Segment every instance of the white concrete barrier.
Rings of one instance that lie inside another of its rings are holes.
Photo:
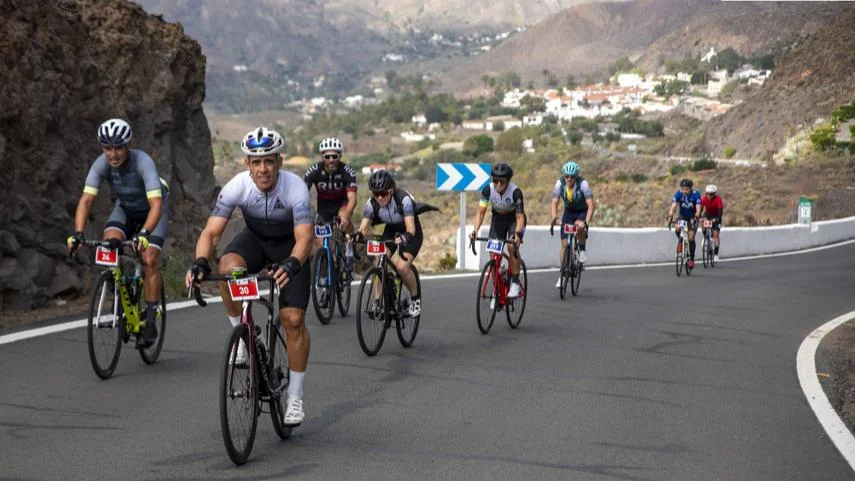
[[[815,222],[809,225],[795,224],[749,228],[737,227],[732,228],[724,227],[721,234],[721,257],[731,257],[784,252],[819,246],[855,238],[855,217]],[[591,227],[588,247],[589,265],[605,265],[667,262],[673,259],[676,245],[676,236],[666,228],[613,228]],[[550,236],[548,226],[528,226],[521,251],[528,268],[555,267],[559,262],[559,225],[555,229],[555,237]],[[464,263],[464,269],[479,270],[487,260],[484,242],[478,242],[475,256],[468,248]],[[490,229],[488,225],[482,226],[479,236],[486,237]],[[699,228],[696,240],[700,250],[701,232]],[[471,232],[474,226],[468,225],[466,232]]]

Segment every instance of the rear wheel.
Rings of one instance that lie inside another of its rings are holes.
[[[156,316],[157,337],[154,344],[147,348],[140,346],[139,353],[143,361],[147,364],[151,364],[157,361],[162,349],[165,337],[166,311],[166,304],[165,287],[163,281],[162,274],[159,273],[160,279],[160,299]],[[145,313],[145,301],[141,299],[140,306],[140,312]]]
[[[336,297],[338,308],[341,316],[346,317],[350,309],[352,289],[351,281],[344,271],[343,267],[338,270],[337,276],[339,284],[339,290]],[[339,267],[343,266],[344,260],[343,258],[339,258]]]
[[[250,350],[249,330],[245,324],[240,324],[234,328],[227,343],[220,376],[220,412],[221,428],[225,447],[229,457],[235,464],[240,465],[246,462],[253,448],[258,416],[260,410],[258,386],[259,367],[254,353]],[[237,357],[239,349],[247,349],[246,362],[238,362]]]
[[[335,277],[329,275],[331,270],[329,264],[330,260],[329,249],[323,248],[317,252],[313,261],[313,279],[311,293],[313,305],[317,316],[320,322],[325,325],[330,323],[335,306],[335,302],[333,298],[335,294],[335,288],[330,284],[330,280]]]
[[[564,300],[566,292],[568,281],[570,277],[570,264],[569,253],[570,251],[569,244],[563,249],[562,262],[560,272],[561,273],[559,290],[560,298]]]
[[[572,274],[570,280],[572,296],[576,296],[579,290],[583,268],[582,264],[579,261],[579,254],[578,247],[574,247],[574,253],[571,264],[571,272]]]
[[[99,278],[93,291],[90,304],[87,331],[88,350],[91,364],[97,376],[102,379],[107,379],[112,375],[119,359],[125,326],[121,305],[119,301],[112,271],[104,271]]]
[[[476,302],[476,315],[478,327],[482,334],[487,334],[491,328],[498,308],[498,288],[495,277],[496,273],[495,260],[491,260],[486,263],[482,269],[479,281]]]
[[[678,252],[676,255],[676,273],[678,277],[680,277],[682,273],[683,263],[684,261],[682,252]]]
[[[286,390],[289,383],[289,366],[284,332],[282,327],[279,323],[275,329],[268,334],[268,347],[270,381],[273,385],[269,386],[271,393],[269,405],[272,423],[276,434],[282,439],[289,438],[293,428],[284,424]]]
[[[382,273],[379,268],[373,267],[366,272],[362,279],[357,298],[356,325],[359,344],[365,354],[369,356],[374,356],[379,352],[385,337],[389,312],[389,307],[386,303],[382,287]]]
[[[520,260],[521,265],[519,279],[521,290],[520,296],[512,299],[508,298],[508,305],[506,308],[506,314],[508,325],[515,330],[521,322],[525,309],[527,297],[527,269],[524,261]]]
[[[409,306],[412,301],[412,294],[403,282],[399,278],[400,285],[400,289],[398,293],[398,312],[399,316],[396,325],[398,338],[402,346],[406,347],[410,347],[414,341],[419,328],[420,316],[410,317],[408,311]],[[411,264],[411,269],[415,278],[417,294],[420,298],[421,295],[421,288],[419,274],[415,266]]]

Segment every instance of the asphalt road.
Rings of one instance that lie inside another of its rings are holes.
[[[392,332],[377,358],[365,358],[357,343],[353,315],[321,327],[311,313],[312,352],[306,382],[307,421],[286,441],[278,441],[266,415],[261,418],[251,462],[235,468],[226,456],[220,434],[217,392],[220,359],[228,327],[221,305],[170,312],[165,350],[159,363],[146,367],[132,349],[124,350],[114,378],[101,382],[89,367],[84,328],[0,346],[0,479],[33,480],[186,480],[219,479],[430,480],[851,480],[855,476],[819,426],[798,385],[795,356],[802,338],[830,318],[855,309],[855,244],[800,255],[723,263],[711,271],[698,267],[690,278],[676,278],[671,266],[586,271],[580,296],[561,302],[554,288],[555,273],[531,274],[527,312],[519,330],[511,330],[501,317],[487,336],[479,334],[474,319],[475,277],[424,281],[424,316],[414,347],[403,349]]]

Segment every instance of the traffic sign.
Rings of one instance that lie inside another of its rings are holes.
[[[436,189],[440,191],[478,191],[484,188],[490,181],[490,163],[438,163],[436,171]]]
[[[800,196],[799,200],[798,213],[798,223],[803,224],[810,225],[811,223],[812,214],[813,200],[808,197]]]

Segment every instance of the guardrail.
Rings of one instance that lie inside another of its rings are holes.
[[[746,228],[742,227],[724,227],[721,234],[723,258],[784,252],[819,246],[855,238],[855,216],[847,218],[803,224],[794,224]],[[589,258],[588,265],[636,264],[665,262],[673,260],[676,237],[666,228],[614,228],[590,227],[590,242],[587,248]],[[558,266],[559,246],[558,227],[554,237],[549,236],[549,226],[529,226],[526,230],[525,239],[521,251],[528,268],[553,267]],[[468,248],[462,269],[478,270],[488,258],[485,252],[483,243],[478,243],[475,256]],[[489,232],[489,225],[482,227],[479,236],[486,236]],[[699,228],[697,239],[699,250],[701,237]],[[466,232],[471,232],[473,226],[468,224]],[[459,260],[457,268],[461,268]]]

